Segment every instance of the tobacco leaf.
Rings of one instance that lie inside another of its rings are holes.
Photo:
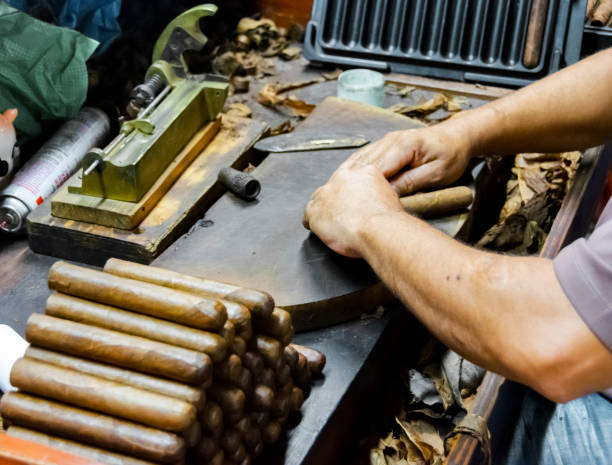
[[[285,121],[276,127],[267,129],[263,137],[270,137],[291,132],[294,130],[297,125],[296,121],[292,119]]]
[[[252,112],[250,108],[246,104],[240,103],[230,103],[225,113],[230,116],[241,117],[247,117],[247,118],[252,116]]]
[[[239,22],[236,28],[236,34],[245,34],[254,30],[261,28],[272,30],[278,32],[277,26],[273,20],[266,18],[256,19],[248,17],[243,17]]]
[[[312,84],[316,82],[321,82],[318,80],[311,80],[307,81],[299,81],[291,83],[276,83],[268,84],[261,89],[257,96],[257,101],[262,105],[270,107],[281,106],[289,109],[292,114],[301,118],[308,116],[314,109],[316,105],[307,103],[298,99],[293,95],[290,96],[282,94],[290,90],[298,89]]]
[[[279,54],[279,56],[283,59],[287,61],[290,61],[300,56],[301,52],[301,48],[296,46],[292,47],[288,47],[283,49]]]
[[[444,447],[442,438],[435,427],[427,421],[418,419],[414,420],[404,421],[396,418],[397,423],[406,437],[419,451],[426,464],[432,465],[441,463],[444,457]]]
[[[454,96],[448,96],[441,93],[437,93],[430,99],[417,105],[411,106],[401,103],[396,104],[388,108],[389,111],[409,116],[425,116],[440,109],[445,109],[450,112],[462,111],[461,105],[467,102],[466,97]]]
[[[343,71],[342,69],[337,68],[336,70],[329,72],[322,73],[323,78],[328,81],[337,80],[340,75]]]
[[[415,86],[390,83],[385,88],[385,92],[389,95],[399,96],[402,97],[406,97],[413,92],[416,88]]]

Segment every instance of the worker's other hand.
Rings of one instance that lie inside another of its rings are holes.
[[[469,150],[466,138],[456,135],[461,133],[457,124],[448,124],[425,128],[391,132],[381,139],[355,152],[348,160],[356,165],[373,165],[387,178],[398,194],[402,196],[428,188],[445,186],[457,180],[464,172],[470,159]]]
[[[361,257],[360,247],[363,239],[362,233],[367,221],[376,216],[390,213],[403,211],[398,195],[377,167],[370,165],[356,164],[351,159],[340,166],[325,185],[316,190],[306,207],[303,222],[304,227],[311,230],[330,248],[341,255],[357,258]]]

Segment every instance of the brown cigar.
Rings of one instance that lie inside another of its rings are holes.
[[[264,411],[260,412],[253,412],[249,413],[249,416],[252,426],[260,429],[264,427],[270,420],[270,415],[268,411]]]
[[[80,444],[76,442],[48,435],[24,428],[13,426],[6,431],[7,435],[13,437],[33,442],[66,452],[90,459],[105,465],[154,465],[153,463],[91,447]]]
[[[218,443],[214,439],[204,435],[200,440],[195,449],[197,456],[201,459],[206,463],[207,463],[216,455],[219,450]]]
[[[292,345],[291,344],[284,347],[284,352],[283,354],[285,362],[288,364],[291,369],[291,370],[295,370],[297,366],[298,362],[298,353]]]
[[[298,387],[294,386],[290,394],[290,410],[294,412],[300,410],[302,405],[304,401],[304,394],[302,390]]]
[[[446,214],[463,210],[470,206],[473,200],[473,195],[471,189],[465,186],[458,186],[424,193],[419,193],[400,198],[400,201],[405,211],[417,216],[428,218],[440,216]]]
[[[279,418],[283,418],[287,416],[290,412],[290,395],[277,395],[276,398],[272,404],[271,412],[274,417]]]
[[[274,299],[267,293],[201,278],[185,275],[161,268],[142,265],[113,258],[108,260],[104,268],[105,272],[128,278],[144,281],[204,296],[213,296],[241,304],[245,306],[253,313],[269,315],[274,307]]]
[[[214,383],[209,390],[210,397],[216,401],[221,407],[225,414],[230,414],[241,415],[244,410],[245,401],[246,401],[245,395],[241,389],[226,384]]]
[[[87,409],[137,422],[167,431],[180,432],[188,428],[195,422],[196,410],[194,406],[184,401],[129,386],[53,365],[23,357],[13,365],[10,378],[11,384],[22,391]]]
[[[194,422],[189,428],[180,433],[181,436],[184,440],[187,448],[193,448],[198,444],[202,437],[202,428],[200,422]]]
[[[220,431],[223,427],[223,412],[221,408],[217,403],[209,401],[206,405],[202,411],[200,415],[200,419],[203,427],[206,431],[212,434],[216,437],[217,435],[212,433]]]
[[[300,345],[296,344],[290,344],[295,350],[303,355],[306,359],[309,367],[312,374],[316,376],[320,376],[321,375],[326,363],[326,359],[325,355],[318,351],[314,349]]]
[[[607,25],[611,18],[612,14],[612,0],[601,0],[599,4],[595,9],[593,13],[591,22],[593,26],[599,26],[599,27]]]
[[[293,384],[293,380],[291,379],[290,381],[283,385],[278,389],[278,394],[280,395],[284,395],[289,396],[294,386]]]
[[[259,335],[254,338],[254,342],[258,352],[261,354],[264,360],[269,366],[276,367],[281,357],[282,351],[282,347],[279,341],[267,336]]]
[[[145,282],[124,278],[107,273],[73,265],[61,261],[55,263],[50,269],[48,281],[50,289],[66,294],[94,301],[100,303],[118,307],[202,329],[218,329],[222,327],[227,317],[225,308],[218,300],[177,291]]]
[[[236,335],[243,339],[245,342],[249,341],[253,338],[254,334],[252,329],[253,328],[249,326],[248,328],[242,331],[237,331]]]
[[[265,444],[272,444],[277,442],[282,432],[282,428],[279,421],[270,421],[262,430],[262,439]]]
[[[226,457],[240,447],[241,443],[241,433],[234,429],[230,428],[225,430],[220,440],[220,445],[226,453]]]
[[[251,424],[249,416],[245,416],[240,419],[240,420],[236,422],[232,425],[233,429],[234,429],[240,432],[240,434],[244,437],[250,429],[251,428]]]
[[[302,353],[298,352],[298,362],[294,370],[292,370],[292,375],[295,383],[300,386],[305,387],[310,383],[312,376],[308,362],[306,358]]]
[[[546,24],[546,19],[548,8],[549,0],[533,0],[530,13],[527,34],[525,42],[525,47],[523,59],[523,63],[525,67],[530,69],[536,67],[540,61],[542,48],[543,36]]]
[[[246,331],[250,331],[252,327],[251,322],[251,313],[245,306],[238,303],[233,302],[225,300],[221,300],[226,308],[228,318],[235,326],[238,333]]]
[[[260,376],[256,378],[256,381],[267,386],[273,390],[276,390],[276,378],[274,370],[270,368],[265,368],[262,372]]]
[[[241,337],[236,336],[233,341],[230,345],[230,352],[235,354],[242,358],[246,352],[247,348],[246,343]]]
[[[248,450],[252,452],[262,441],[261,437],[261,433],[258,427],[252,425],[249,429],[243,436],[244,443]]]
[[[253,376],[257,377],[260,376],[264,369],[265,368],[263,359],[261,355],[257,352],[253,351],[247,351],[244,355],[242,360],[245,367],[249,369]]]
[[[294,334],[294,330],[290,313],[280,308],[275,308],[269,318],[257,316],[253,319],[257,332],[277,338],[283,345],[289,344],[293,338]]]
[[[52,434],[105,449],[134,456],[143,459],[166,463],[174,463],[184,460],[185,452],[184,440],[176,435],[115,418],[72,407],[20,393],[6,393],[0,401],[0,411],[3,417],[15,425],[30,428],[40,432]]]
[[[288,364],[283,361],[279,368],[275,371],[276,378],[276,382],[277,386],[283,386],[291,381],[291,370]]]
[[[205,403],[205,395],[204,390],[173,381],[162,379],[115,367],[39,348],[30,346],[25,353],[26,358],[37,360],[113,381],[178,399],[191,403],[198,409],[202,408]]]
[[[240,443],[238,447],[233,452],[229,453],[225,451],[227,459],[229,459],[231,463],[236,464],[238,464],[242,462],[247,456],[247,452],[245,447],[244,444]]]
[[[265,411],[270,410],[273,406],[275,398],[274,392],[271,388],[265,385],[261,384],[254,387],[252,396],[249,398],[249,402],[250,408],[256,411]]]
[[[242,362],[239,356],[235,354],[231,354],[231,355],[221,362],[215,365],[214,370],[215,379],[219,378],[224,381],[227,381],[231,383],[238,384],[239,381],[242,374],[243,367],[242,366]]]
[[[224,339],[227,343],[227,344],[231,346],[232,345],[235,338],[236,333],[235,332],[235,328],[234,324],[230,321],[228,320],[219,331],[219,333]]]
[[[119,366],[194,384],[201,384],[212,375],[212,362],[209,355],[142,338],[43,315],[33,313],[28,320],[26,328],[26,340],[34,345]]]
[[[252,392],[253,388],[253,377],[251,373],[247,368],[243,368],[241,372],[240,378],[238,380],[237,384],[244,393],[248,395]]]
[[[215,455],[207,462],[207,465],[224,465],[225,463],[225,455],[223,450],[219,449]]]
[[[47,299],[46,314],[57,317],[121,332],[128,334],[147,338],[185,348],[203,352],[210,356],[213,361],[220,361],[226,356],[227,344],[220,335],[155,318],[62,294],[53,294]]]
[[[239,462],[239,465],[251,465],[252,463],[252,458],[247,454],[241,462]]]

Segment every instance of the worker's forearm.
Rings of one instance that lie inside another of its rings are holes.
[[[612,49],[608,49],[505,97],[477,109],[466,112],[442,124],[450,131],[464,133],[472,156],[494,154],[511,154],[523,152],[554,152],[585,148],[601,144],[612,134]]]

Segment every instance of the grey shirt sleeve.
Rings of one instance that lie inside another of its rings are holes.
[[[592,235],[587,239],[579,239],[562,250],[553,262],[556,275],[565,293],[577,312],[591,330],[608,349],[612,352],[612,201],[609,201]]]

